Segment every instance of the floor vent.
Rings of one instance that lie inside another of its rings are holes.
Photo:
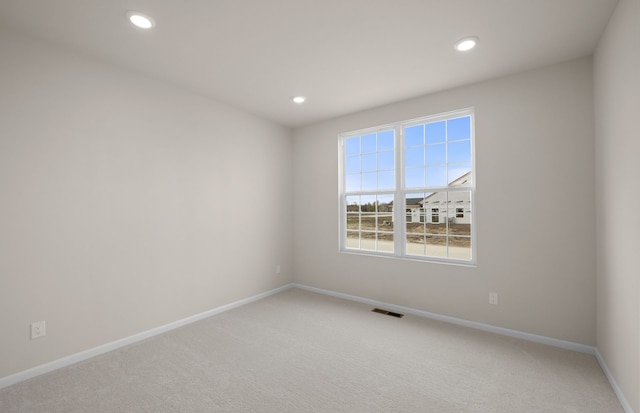
[[[379,308],[375,308],[371,311],[374,312],[386,315],[398,318],[401,318],[405,315],[403,314],[397,313],[385,310]]]

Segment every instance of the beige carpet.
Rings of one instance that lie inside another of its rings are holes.
[[[0,412],[84,412],[417,412],[546,412],[615,413],[623,411],[597,362],[593,356],[522,341],[408,315],[401,319],[371,312],[368,306],[293,289],[177,330],[7,388],[0,390]]]

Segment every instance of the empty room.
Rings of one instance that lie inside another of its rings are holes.
[[[640,216],[638,116],[640,109],[640,0],[183,0],[0,0],[0,413],[79,412],[525,412],[640,413],[640,277],[635,257],[640,249]]]

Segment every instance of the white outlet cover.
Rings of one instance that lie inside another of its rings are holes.
[[[31,324],[31,339],[35,339],[37,338],[44,337],[46,334],[46,326],[45,321],[38,321],[40,322],[35,322]]]

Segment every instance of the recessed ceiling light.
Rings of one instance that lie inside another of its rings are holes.
[[[468,37],[463,39],[462,39],[455,44],[454,46],[456,50],[461,51],[467,51],[473,49],[476,45],[478,41],[478,37]]]
[[[154,22],[153,19],[138,12],[131,11],[127,13],[128,20],[136,26],[143,29],[148,29],[154,26]]]
[[[302,96],[297,96],[292,98],[293,102],[300,104],[306,101],[306,97]]]

